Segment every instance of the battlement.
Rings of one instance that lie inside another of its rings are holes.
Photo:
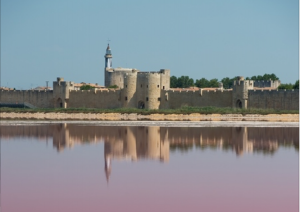
[[[168,69],[160,69],[159,73],[160,72],[162,74],[170,74],[170,70]]]
[[[90,90],[70,90],[69,92],[74,94],[75,92],[75,94],[78,93],[78,94],[81,93],[87,93],[85,94],[92,93],[113,93],[118,92],[121,90],[119,89],[94,89]]]
[[[235,80],[233,85],[235,86],[239,86],[248,85],[253,87],[254,83],[254,81],[252,80]]]
[[[280,80],[273,80],[269,79],[271,80],[255,80],[254,83],[254,87],[269,87],[276,88],[281,84]]]
[[[1,92],[14,94],[15,93],[30,93],[28,92],[35,93],[53,93],[53,90],[1,90]]]
[[[299,90],[297,89],[288,90],[284,89],[278,89],[276,90],[272,89],[266,90],[260,89],[262,90],[249,90],[249,94],[254,93],[261,93],[265,92],[274,94],[279,93],[277,94],[282,93],[299,93]]]
[[[206,93],[217,93],[230,92],[233,90],[231,89],[221,89],[207,90],[203,89],[199,88],[201,89],[171,89],[166,91],[166,92],[170,91],[168,92],[179,93],[193,93],[197,92]]]
[[[151,72],[139,72],[138,75],[143,75],[147,76],[152,75],[157,75],[157,76],[162,74],[159,72],[155,72],[149,71]]]

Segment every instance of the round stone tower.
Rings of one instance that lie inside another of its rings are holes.
[[[149,73],[145,73],[145,83],[147,87],[145,91],[145,95],[146,99],[145,106],[146,109],[159,109],[160,103],[160,96],[161,91],[160,84],[160,75],[159,73],[151,72]]]
[[[123,107],[134,108],[138,107],[137,106],[136,92],[137,80],[137,70],[135,70],[133,69],[131,73],[126,73],[124,77],[124,85],[122,99]]]

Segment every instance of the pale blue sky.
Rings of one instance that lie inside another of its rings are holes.
[[[113,67],[121,67],[136,68],[142,71],[158,71],[162,68],[171,69],[171,75],[179,76],[186,75],[196,79],[205,78],[209,79],[216,78],[220,80],[225,77],[262,75],[266,73],[275,73],[283,83],[294,83],[299,77],[299,50],[299,11],[298,0],[190,0],[186,1],[156,0],[147,1],[119,0],[104,1],[94,0],[53,0],[49,1],[33,0],[1,0],[1,86],[15,87],[17,89],[27,89],[31,87],[44,86],[48,80],[51,86],[56,77],[63,77],[68,81],[98,83],[104,85],[104,55],[109,37],[113,56]]]

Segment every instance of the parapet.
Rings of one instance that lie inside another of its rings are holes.
[[[65,79],[61,77],[57,77],[57,82],[65,81],[63,80]]]
[[[286,93],[297,93],[300,91],[297,89],[288,90],[284,89],[257,89],[253,90],[249,90],[249,93],[264,93],[262,92],[275,94]]]
[[[170,74],[170,70],[168,69],[160,69],[160,71],[159,72],[163,74]]]

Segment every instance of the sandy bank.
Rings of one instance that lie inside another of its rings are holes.
[[[299,114],[272,114],[266,115],[250,114],[246,115],[238,114],[211,114],[207,115],[198,113],[186,115],[180,114],[166,114],[168,115],[161,114],[141,115],[133,113],[131,114],[109,113],[100,113],[96,114],[92,113],[18,113],[10,112],[12,113],[2,112],[0,114],[0,118],[6,120],[86,120],[109,121],[168,121],[256,121],[279,122],[299,122]]]

